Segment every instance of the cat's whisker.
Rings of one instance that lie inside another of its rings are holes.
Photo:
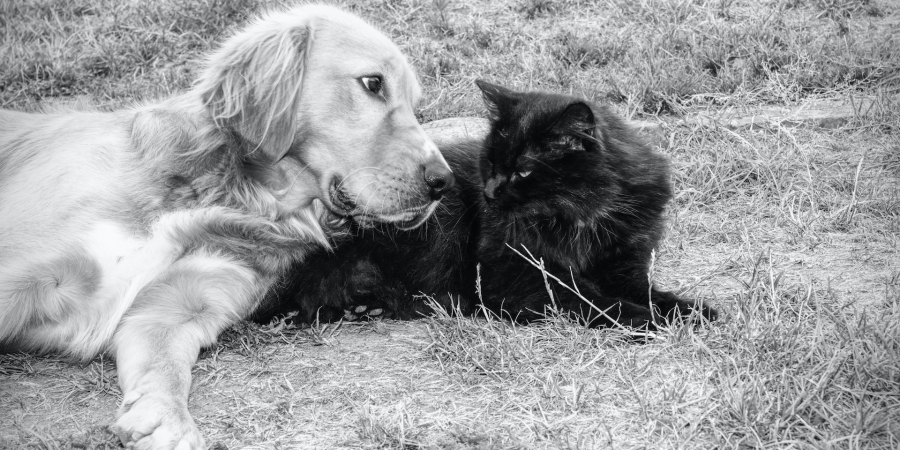
[[[549,169],[558,175],[563,176],[562,172],[559,171],[545,162],[539,159],[532,155],[524,155],[525,158],[533,161]]]

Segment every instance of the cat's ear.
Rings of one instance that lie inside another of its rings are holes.
[[[597,130],[595,117],[592,109],[586,102],[576,102],[571,104],[561,113],[552,127],[552,130],[561,133],[573,133],[581,135],[586,135],[586,137],[597,138],[596,134]]]
[[[478,87],[482,91],[482,95],[487,109],[492,120],[496,120],[499,116],[500,106],[504,101],[510,97],[513,91],[498,85],[493,84],[483,80],[479,79],[474,81]]]
[[[546,147],[551,155],[564,155],[572,152],[585,151],[595,146],[585,145],[587,141],[598,142],[599,134],[597,128],[593,111],[587,103],[581,102],[575,102],[568,105],[559,115],[549,130],[550,141]]]

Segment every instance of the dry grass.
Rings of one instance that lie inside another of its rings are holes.
[[[900,88],[900,7],[888,0],[778,0],[765,2],[680,0],[602,1],[558,0],[391,0],[341,1],[390,31],[420,70],[427,94],[419,115],[425,120],[482,113],[471,79],[482,77],[519,87],[564,91],[611,102],[630,117],[714,107],[794,106],[811,98],[875,95],[880,112],[833,129],[777,126],[752,131],[697,124],[663,125],[658,142],[674,162],[677,197],[670,209],[670,231],[659,252],[653,276],[662,286],[714,303],[724,312],[721,321],[698,329],[674,326],[639,344],[615,330],[586,330],[553,316],[545,323],[521,328],[502,321],[437,317],[415,322],[381,322],[298,329],[240,324],[203,355],[194,373],[191,408],[199,424],[215,448],[438,448],[449,449],[562,448],[851,448],[888,449],[900,447],[900,105],[890,99]],[[86,95],[109,107],[186,88],[196,69],[195,61],[225,29],[262,5],[248,0],[161,0],[154,3],[78,0],[0,3],[0,105],[28,109],[43,101]],[[100,358],[83,367],[56,358],[0,354],[0,448],[118,448],[115,438],[105,430],[119,400],[114,363]]]
[[[746,0],[504,0],[382,0],[374,1],[342,0],[338,2],[378,23],[404,48],[421,72],[427,96],[421,113],[425,120],[480,112],[480,101],[473,91],[472,80],[478,76],[521,87],[562,91],[617,102],[629,114],[677,113],[690,106],[796,102],[808,96],[900,88],[900,43],[895,31],[900,25],[897,4],[888,0],[774,0],[763,3]],[[136,98],[164,95],[187,86],[194,76],[195,60],[229,27],[258,9],[288,3],[283,0],[199,0],[143,2],[121,2],[114,0],[0,2],[0,32],[5,45],[0,50],[0,92],[0,105],[19,106],[54,96],[89,95],[111,104]]]

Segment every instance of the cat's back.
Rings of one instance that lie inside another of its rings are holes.
[[[594,104],[593,108],[598,120],[598,128],[602,134],[605,150],[612,158],[609,165],[616,170],[623,172],[632,183],[639,185],[644,184],[658,186],[665,190],[668,183],[670,168],[669,158],[655,149],[639,134],[637,130],[607,106]]]

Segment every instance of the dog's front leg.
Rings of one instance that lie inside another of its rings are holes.
[[[118,419],[112,428],[127,448],[148,449],[198,449],[204,447],[203,439],[186,405],[191,384],[191,370],[202,347],[213,344],[219,333],[245,315],[259,288],[251,271],[235,263],[216,258],[195,256],[178,261],[165,273],[141,291],[117,331],[114,341],[119,383],[124,393]]]
[[[119,382],[123,392],[123,399],[117,420],[111,429],[116,433],[126,448],[151,449],[204,449],[203,439],[187,408],[187,401],[191,380],[191,368],[196,360],[201,345],[194,336],[186,336],[182,330],[162,330],[152,333],[139,332],[123,327],[116,351]]]

